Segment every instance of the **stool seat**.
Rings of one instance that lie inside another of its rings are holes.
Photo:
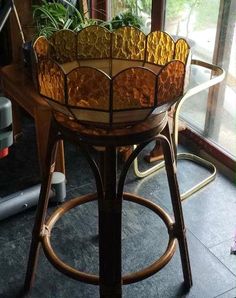
[[[143,142],[152,139],[162,131],[166,125],[168,120],[167,111],[157,115],[153,114],[144,121],[140,122],[135,125],[131,126],[109,129],[111,128],[101,128],[82,124],[74,119],[68,117],[64,114],[58,112],[54,112],[54,116],[58,126],[59,126],[61,132],[65,134],[69,132],[69,131],[73,133],[73,137],[76,134],[85,143],[96,146],[107,146],[111,145],[116,146],[120,146],[131,145]]]

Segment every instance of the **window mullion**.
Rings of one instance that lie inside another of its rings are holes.
[[[163,30],[164,29],[165,19],[166,1],[167,0],[152,0],[152,4],[151,21],[152,19],[151,31],[159,30]]]
[[[229,22],[230,8],[231,4],[231,0],[221,0],[220,5],[218,21],[217,26],[217,30],[215,43],[215,47],[213,57],[213,62],[214,64],[222,66],[222,62],[225,54],[227,50],[230,45],[226,45],[227,34]],[[221,83],[221,86],[217,85],[213,87],[209,90],[206,115],[204,130],[204,136],[207,137],[214,134],[214,132],[219,131],[220,127],[219,128],[220,122],[216,120],[216,114],[217,112],[223,104],[222,98],[224,93],[226,83],[225,81]],[[225,67],[228,69],[229,64]]]

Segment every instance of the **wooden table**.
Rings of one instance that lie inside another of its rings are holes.
[[[13,128],[15,140],[21,131],[21,107],[33,117],[35,124],[38,152],[38,158],[40,167],[41,175],[45,174],[45,161],[50,121],[52,115],[50,107],[43,98],[43,97],[38,94],[34,86],[32,78],[24,66],[16,64],[8,65],[0,69],[1,87],[4,94],[7,97],[12,101],[13,113]],[[56,170],[65,173],[63,141],[61,142],[58,149],[56,166]]]

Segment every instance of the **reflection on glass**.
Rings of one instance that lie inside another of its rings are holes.
[[[209,129],[209,137],[215,142],[216,142],[230,153],[236,160],[236,90],[236,1],[231,1],[231,4],[228,11],[229,11],[228,19],[223,18],[223,31],[221,37],[222,53],[219,62],[226,71],[226,78],[224,82],[220,86],[218,93],[216,94],[217,98],[214,108],[215,108],[214,117],[210,117],[211,125]]]
[[[193,97],[187,100],[182,109],[182,115],[189,124],[199,131],[205,136],[229,153],[236,160],[236,136],[235,132],[236,118],[236,31],[235,27],[236,23],[236,1],[205,0],[167,0],[166,7],[166,16],[165,31],[173,35],[186,37],[192,49],[194,58],[217,64],[223,67],[226,72],[226,79],[220,86],[213,89],[204,91]],[[203,70],[193,69],[191,82],[195,85],[208,80],[210,74]]]
[[[177,36],[181,36],[187,38],[189,42],[194,55],[194,56],[202,59],[209,62],[212,62],[215,43],[217,24],[219,9],[220,0],[210,0],[206,1],[200,0],[167,0],[165,30],[172,35]]]
[[[136,0],[138,1],[130,0],[120,0],[118,1],[114,0],[110,0],[109,2],[108,0],[109,6],[109,18],[113,19],[112,18],[119,15],[123,13],[131,12],[132,14],[140,17],[142,22],[141,30],[146,34],[150,33],[151,27],[151,14],[152,0]],[[133,20],[127,19],[125,20],[128,22]]]

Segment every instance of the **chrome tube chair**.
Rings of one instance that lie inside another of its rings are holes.
[[[215,179],[216,175],[216,168],[214,164],[194,154],[188,153],[177,153],[178,140],[179,115],[182,106],[186,100],[192,96],[197,94],[202,91],[207,89],[219,83],[224,79],[225,75],[225,71],[221,67],[195,59],[191,59],[191,66],[193,65],[201,67],[212,72],[210,80],[202,83],[188,90],[185,94],[180,101],[177,102],[172,111],[173,115],[173,121],[172,136],[174,149],[176,157],[176,160],[189,160],[194,162],[204,167],[209,170],[210,174],[204,179],[194,186],[188,190],[181,194],[181,200],[184,200],[202,188]],[[164,167],[164,160],[152,166],[146,170],[142,171],[139,168],[138,157],[134,162],[134,172],[137,177],[142,178],[146,177],[151,174],[159,170]]]

